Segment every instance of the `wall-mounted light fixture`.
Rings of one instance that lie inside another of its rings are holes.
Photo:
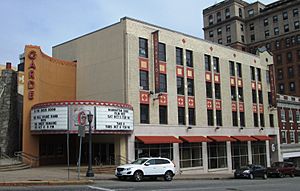
[[[264,129],[262,126],[259,130],[259,131],[263,131]]]
[[[216,128],[215,126],[215,131],[216,131],[221,128],[218,126]]]
[[[189,126],[188,125],[187,130],[191,130],[192,128],[193,127]]]
[[[244,127],[240,127],[239,129],[240,131],[244,129]]]

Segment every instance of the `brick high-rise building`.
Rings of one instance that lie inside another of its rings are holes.
[[[221,44],[222,44],[253,53],[255,53],[258,47],[264,46],[273,53],[274,62],[276,71],[276,75],[277,93],[284,94],[295,96],[300,96],[300,77],[296,74],[300,72],[300,19],[299,15],[300,1],[290,0],[282,0],[266,5],[258,1],[253,3],[248,3],[241,0],[226,0],[203,10],[203,15],[205,39]]]

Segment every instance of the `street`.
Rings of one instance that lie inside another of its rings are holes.
[[[80,185],[58,186],[37,186],[15,187],[1,187],[0,190],[27,190],[25,191],[34,190],[41,190],[46,191],[55,190],[55,191],[62,190],[60,191],[73,190],[94,191],[98,190],[107,191],[122,191],[126,190],[135,191],[141,191],[139,190],[148,191],[146,190],[157,191],[161,190],[164,191],[197,191],[201,190],[210,191],[265,191],[270,190],[274,191],[291,190],[298,190],[300,186],[300,177],[291,178],[287,177],[285,178],[270,178],[266,180],[258,179],[253,180],[243,179],[210,180],[175,180],[168,182],[161,180],[154,181],[146,180],[142,182],[122,181],[114,180],[96,181],[95,184],[89,185]]]

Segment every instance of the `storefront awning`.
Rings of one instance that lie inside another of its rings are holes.
[[[232,141],[233,142],[237,140],[235,139],[234,139],[228,136],[208,136],[206,137],[212,140],[217,142],[221,142]]]
[[[211,142],[213,141],[203,136],[180,136],[179,138],[184,141],[187,142],[191,143],[204,142]]]
[[[179,139],[173,136],[136,136],[135,138],[140,141],[144,143],[145,144],[158,144],[175,143],[181,143],[183,142]]]
[[[239,141],[256,141],[258,140],[254,138],[249,136],[230,136],[233,138]]]
[[[273,140],[272,139],[272,138],[268,136],[262,135],[259,135],[255,136],[251,136],[254,138],[258,140],[259,141]]]

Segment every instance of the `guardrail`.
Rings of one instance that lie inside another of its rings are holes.
[[[25,159],[30,161],[30,167],[32,167],[33,163],[37,163],[39,161],[39,157],[34,156],[30,154],[26,153],[22,151],[17,151],[19,152],[15,152],[14,154],[18,159],[19,161],[23,161]]]

